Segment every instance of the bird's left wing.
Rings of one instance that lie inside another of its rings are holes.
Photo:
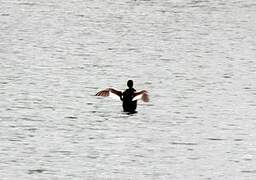
[[[105,97],[109,96],[112,97],[116,99],[118,96],[120,98],[122,96],[122,92],[114,89],[112,88],[107,88],[107,89],[99,91],[96,95],[97,96],[101,96]]]

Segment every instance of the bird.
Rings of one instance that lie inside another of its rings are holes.
[[[97,93],[96,92],[96,96],[104,96],[102,97],[112,96],[119,97],[119,98],[122,102],[123,111],[126,112],[130,113],[134,113],[136,112],[137,104],[137,100],[141,100],[144,102],[149,102],[149,96],[147,91],[146,90],[136,91],[133,87],[133,80],[128,80],[127,83],[128,89],[127,89],[124,91],[123,92],[112,88],[108,88],[100,91]]]

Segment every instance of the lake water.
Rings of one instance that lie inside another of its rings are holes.
[[[256,179],[256,11],[256,2],[252,0],[218,0],[214,1],[206,0],[73,0],[68,1],[54,0],[4,0],[0,6],[0,163],[0,180],[33,179],[47,180],[92,179],[119,179],[210,180],[252,180]],[[135,88],[139,90],[145,89],[149,91],[150,103],[139,102],[136,114],[128,115],[122,112],[121,102],[113,99],[94,96],[98,91],[108,87],[124,90],[128,79],[133,79]]]

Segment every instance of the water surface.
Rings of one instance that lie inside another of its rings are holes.
[[[139,0],[135,1],[121,0],[56,1],[8,0],[1,3],[0,10],[0,142],[0,174],[2,180],[27,179],[173,179],[177,180],[222,179],[237,179],[252,180],[256,178],[256,166],[255,162],[256,150],[256,83],[256,3],[252,0],[208,1],[186,0]],[[145,89],[150,92],[150,103],[139,103],[137,114],[129,115],[122,112],[121,102],[108,98],[94,97],[95,92],[107,87],[125,90],[127,79],[133,79],[137,90]]]

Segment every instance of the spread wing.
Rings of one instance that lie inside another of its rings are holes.
[[[112,88],[107,88],[107,89],[99,91],[96,95],[97,96],[101,96],[105,97],[109,96],[115,98],[119,97],[119,99],[122,95],[122,92],[114,89]]]
[[[134,98],[132,99],[133,101],[137,100],[141,100],[140,99],[144,102],[149,102],[149,96],[147,91],[145,90],[141,90],[143,91],[135,92],[134,94]]]

